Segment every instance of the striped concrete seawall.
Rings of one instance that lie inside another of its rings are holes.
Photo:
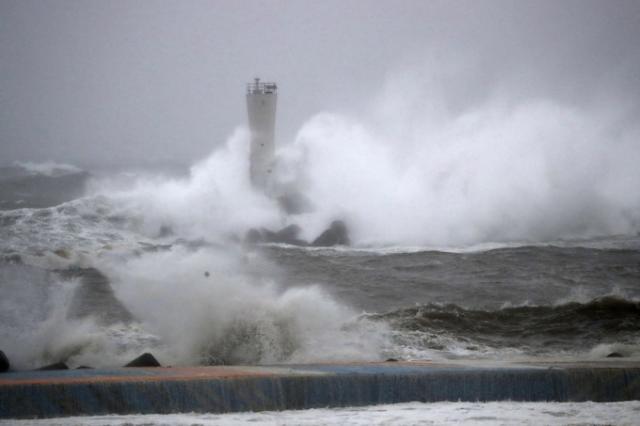
[[[367,405],[416,401],[613,401],[640,400],[640,362],[606,361],[586,363],[561,363],[557,362],[528,364],[465,362],[452,363],[410,362],[324,364],[252,367],[230,366],[182,368],[128,368],[104,370],[27,371],[0,374],[0,418],[38,418],[86,415],[150,413],[257,411]]]

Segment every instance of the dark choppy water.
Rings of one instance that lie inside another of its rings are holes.
[[[602,248],[545,245],[509,247],[456,253],[439,251],[398,252],[390,251],[363,251],[309,250],[273,247],[268,249],[268,256],[289,271],[288,280],[290,285],[323,282],[339,297],[364,310],[382,312],[414,305],[439,304],[453,304],[463,308],[492,310],[513,305],[549,305],[567,301],[586,301],[606,295],[615,294],[625,297],[635,297],[640,294],[640,239],[635,238],[618,239],[587,243]]]
[[[347,359],[422,358],[527,358],[531,357],[600,358],[613,353],[626,357],[640,357],[640,237],[622,236],[576,241],[556,241],[545,244],[497,244],[454,249],[383,247],[320,249],[272,245],[246,248],[235,234],[215,237],[204,231],[199,235],[166,225],[125,197],[92,196],[59,204],[61,194],[44,206],[44,195],[30,206],[24,197],[16,210],[18,176],[2,186],[5,210],[0,212],[0,346],[21,368],[63,360],[71,364],[116,365],[146,349],[155,352],[167,363],[253,363]],[[62,174],[74,182],[67,195],[71,201],[85,174]],[[38,178],[60,182],[60,175]]]
[[[287,284],[292,285],[323,283],[335,297],[369,313],[368,317],[391,324],[398,344],[411,352],[419,347],[448,351],[450,355],[489,355],[495,351],[528,356],[571,354],[587,348],[603,353],[608,349],[635,353],[640,331],[640,254],[637,238],[620,238],[581,243],[590,247],[575,246],[565,242],[564,246],[550,245],[509,247],[456,253],[439,251],[421,251],[412,253],[327,250],[310,250],[276,247],[268,248],[268,255],[287,270]]]

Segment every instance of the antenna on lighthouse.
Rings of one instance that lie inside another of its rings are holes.
[[[277,84],[272,82],[265,83],[256,77],[253,83],[248,83],[246,96],[249,125],[251,135],[250,152],[250,179],[253,187],[267,192],[272,185],[275,164],[274,160],[275,152],[274,136],[275,132],[275,120],[277,97]]]

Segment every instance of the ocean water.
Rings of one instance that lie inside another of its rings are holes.
[[[157,171],[97,172],[66,165],[18,164],[1,169],[0,179],[0,346],[16,369],[29,369],[56,362],[97,367],[121,366],[143,352],[152,352],[163,365],[267,364],[343,361],[482,359],[499,360],[598,360],[612,355],[640,360],[640,238],[636,213],[610,199],[598,210],[575,218],[577,224],[559,232],[566,219],[543,218],[563,206],[543,207],[557,198],[534,200],[541,215],[524,217],[514,227],[510,214],[498,215],[506,206],[495,207],[499,219],[487,223],[487,212],[462,220],[460,214],[476,203],[454,205],[450,220],[443,212],[407,215],[381,203],[376,189],[370,199],[343,200],[342,205],[321,202],[328,190],[310,174],[301,186],[314,204],[313,209],[294,216],[284,214],[273,199],[251,189],[246,176],[246,132],[239,130],[222,150],[181,173]],[[543,419],[546,424],[587,423],[630,424],[640,408],[636,402],[613,404],[527,404],[506,402],[486,404],[422,404],[298,412],[221,415],[138,416],[65,419],[64,424],[255,424],[431,424],[508,424]],[[244,236],[253,227],[277,230],[291,224],[301,225],[301,238],[312,241],[334,218],[346,221],[353,246],[324,248],[271,244],[247,244]],[[390,200],[403,208],[420,210],[403,199]],[[611,216],[625,217],[624,225],[611,226]],[[593,200],[583,201],[566,209],[591,206]]]
[[[224,414],[220,415],[206,414],[145,415],[78,417],[55,419],[14,421],[19,426],[40,425],[108,426],[177,425],[183,426],[208,425],[345,425],[351,426],[382,425],[515,425],[635,425],[640,411],[640,401],[612,403],[533,403],[511,402],[470,403],[452,402],[428,403],[409,403],[363,407],[351,407],[331,409],[315,409],[294,411]]]
[[[355,235],[353,247],[317,248],[278,244],[248,245],[243,241],[246,231],[256,224],[276,229],[287,224],[321,219],[283,215],[270,199],[250,190],[232,167],[220,174],[219,166],[235,156],[228,153],[199,165],[184,176],[130,173],[94,177],[71,166],[16,166],[5,171],[3,191],[16,197],[17,187],[37,206],[45,202],[50,187],[32,179],[57,181],[62,175],[70,182],[66,200],[50,201],[51,206],[12,208],[0,211],[1,346],[16,368],[31,368],[63,360],[70,365],[117,366],[145,351],[153,352],[164,365],[285,363],[348,360],[480,359],[523,360],[542,357],[557,359],[601,359],[613,353],[631,359],[640,358],[640,237],[633,235],[531,242],[486,242],[448,247],[374,244]],[[84,185],[83,197],[76,194],[78,185]]]

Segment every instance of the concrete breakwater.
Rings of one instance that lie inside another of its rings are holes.
[[[435,401],[619,401],[640,399],[640,363],[616,360],[585,363],[533,363],[521,364],[466,361],[449,363],[414,362],[359,363],[250,367],[231,366],[178,368],[136,368],[105,370],[30,371],[5,373],[0,376],[0,418],[38,418],[86,415],[151,413],[257,411],[367,405],[416,401],[430,402]]]

